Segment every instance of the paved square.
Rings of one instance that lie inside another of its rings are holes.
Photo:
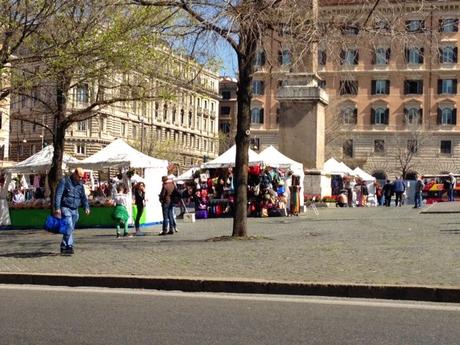
[[[161,226],[146,229],[147,236],[131,238],[115,239],[115,229],[87,229],[77,230],[75,236],[76,255],[69,257],[58,256],[60,236],[49,234],[41,230],[0,230],[0,272],[130,275],[165,277],[223,278],[308,282],[415,285],[453,287],[460,288],[460,213],[447,213],[423,214],[409,206],[398,208],[358,208],[350,209],[320,208],[318,217],[311,210],[299,217],[277,218],[249,218],[249,234],[257,238],[250,240],[220,240],[221,236],[232,235],[232,219],[216,219],[200,220],[194,223],[178,223],[180,232],[171,236],[157,236]]]

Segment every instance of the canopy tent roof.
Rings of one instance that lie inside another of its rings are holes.
[[[289,168],[296,172],[296,174],[304,174],[303,164],[293,160],[283,154],[274,147],[270,145],[270,146],[265,149],[260,153],[259,152],[259,156],[263,161],[263,163],[274,168]]]
[[[344,163],[342,162],[339,163],[339,164],[345,172],[349,175],[350,175],[354,176],[355,174],[353,170]]]
[[[324,163],[323,172],[327,174],[334,175],[355,175],[355,174],[352,169],[350,169],[347,165],[342,162],[339,162],[333,158],[331,158]]]
[[[193,180],[193,176],[196,171],[200,169],[199,167],[192,167],[177,177],[174,178],[174,181],[180,181]]]
[[[232,147],[215,159],[211,161],[205,163],[200,167],[207,169],[218,168],[222,168],[235,166],[236,154],[236,145],[233,145]],[[264,163],[257,153],[250,149],[248,149],[249,159],[249,166],[252,166]]]
[[[360,178],[365,181],[374,181],[377,179],[360,168],[358,167],[353,170],[354,174]]]
[[[49,170],[51,165],[54,151],[54,147],[50,145],[44,148],[40,151],[11,167],[4,169],[8,172],[15,173],[31,173],[44,172]],[[63,159],[63,170],[67,165],[74,164],[78,165],[80,161],[73,157],[65,153],[64,152]]]
[[[85,169],[95,170],[112,167],[150,168],[167,168],[168,164],[167,160],[162,160],[151,157],[133,148],[121,139],[116,140],[93,155],[75,164]]]

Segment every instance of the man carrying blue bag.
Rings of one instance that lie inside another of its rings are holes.
[[[82,205],[84,206],[86,215],[89,215],[90,211],[82,180],[84,173],[81,168],[76,168],[72,175],[63,177],[59,183],[55,194],[54,207],[54,216],[63,220],[66,225],[66,230],[63,234],[63,238],[60,247],[61,254],[66,255],[74,254],[73,241],[73,233],[76,224],[79,218],[78,208]]]

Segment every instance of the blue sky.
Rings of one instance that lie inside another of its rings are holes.
[[[223,66],[220,71],[220,76],[229,76],[235,78],[238,70],[237,61],[236,55],[232,48],[230,48],[229,44],[225,42],[219,42],[217,45],[216,53],[219,58],[223,60]]]

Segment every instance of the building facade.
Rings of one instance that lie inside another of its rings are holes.
[[[9,160],[9,144],[10,122],[10,104],[9,97],[5,97],[4,99],[0,99],[0,162],[3,162]],[[5,86],[9,79],[5,77],[7,76],[2,75],[0,70],[0,93],[3,86]]]
[[[193,78],[183,72],[182,79],[177,79],[177,84],[156,80],[159,89],[163,89],[166,82],[169,95],[164,100],[160,97],[145,101],[134,101],[118,103],[102,108],[93,118],[71,124],[66,133],[65,151],[78,159],[82,159],[95,153],[116,139],[121,138],[144,153],[168,160],[177,166],[178,173],[193,165],[201,164],[204,160],[218,157],[218,133],[219,83],[218,75],[195,64],[192,64]],[[20,161],[37,152],[44,146],[53,143],[50,134],[42,127],[19,120],[12,120],[10,159]],[[36,99],[45,97],[46,90],[38,90],[32,97],[21,95],[14,97],[11,103],[11,114],[23,117],[25,113],[35,114],[34,109],[40,106]],[[73,109],[84,108],[98,93],[97,86],[81,83],[71,90],[69,97],[69,107]],[[42,112],[37,121],[52,127],[52,117]],[[189,61],[173,55],[171,60],[180,65],[191,65]]]
[[[9,99],[7,98],[0,102],[0,161],[5,161],[9,160],[9,137],[10,127],[9,122],[10,124],[9,117]]]
[[[387,5],[372,17],[365,28],[361,27],[370,8],[364,6],[358,1],[321,1],[319,19],[326,22],[328,18],[334,18],[339,37],[318,43],[318,52],[312,55],[317,61],[312,72],[317,72],[322,80],[321,85],[330,96],[330,103],[326,110],[326,159],[332,156],[353,166],[360,166],[376,176],[393,178],[395,174],[419,172],[423,174],[459,171],[460,166],[456,163],[460,157],[460,128],[457,122],[457,104],[460,99],[457,90],[460,73],[458,58],[460,3],[456,1],[407,1],[398,8]],[[276,99],[277,92],[286,79],[286,73],[291,72],[294,58],[289,49],[281,44],[273,44],[270,49],[260,50],[256,59],[256,71],[254,75],[251,126],[253,140],[260,142],[258,149],[278,144],[279,105]]]
[[[219,112],[219,153],[223,153],[233,145],[236,132],[237,110],[237,103],[236,101],[237,97],[236,93],[237,89],[237,81],[229,77],[221,77],[219,84],[219,93],[221,98]]]

